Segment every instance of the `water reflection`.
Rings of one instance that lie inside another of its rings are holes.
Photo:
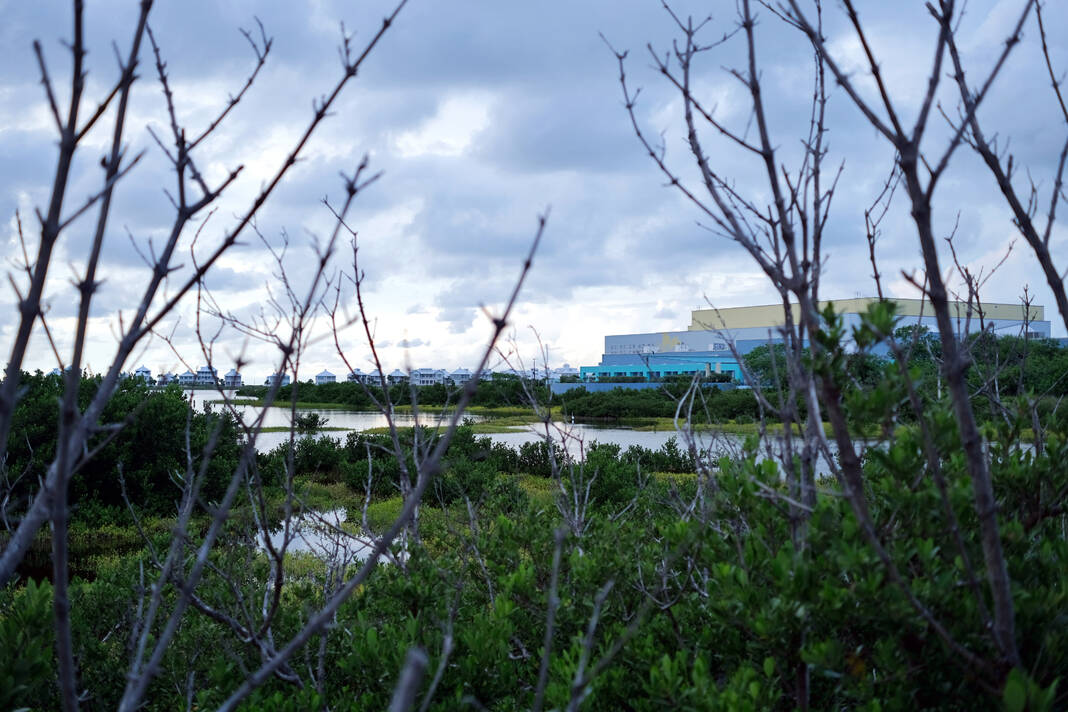
[[[674,430],[649,431],[584,424],[552,423],[548,430],[549,437],[564,447],[568,454],[577,460],[582,459],[582,454],[594,443],[608,443],[617,444],[624,450],[634,445],[657,451],[672,438],[676,439],[681,449],[688,449],[689,443],[682,434]],[[747,436],[715,431],[698,431],[690,434],[695,450],[714,461],[723,456],[740,456]],[[493,440],[517,448],[527,443],[544,441],[547,429],[543,426],[524,428],[512,432],[489,435]],[[770,449],[763,447],[757,451],[757,461],[761,462],[771,457],[777,457],[783,450],[782,436],[771,436]],[[832,475],[830,463],[821,455],[818,459],[816,470],[819,475]],[[832,439],[828,444],[832,457],[837,455],[837,446]],[[863,448],[866,444],[858,440],[858,447]]]
[[[680,447],[684,445],[681,435],[673,430],[647,431],[587,424],[552,423],[548,434],[574,458],[581,459],[584,452],[593,442],[618,444],[624,450],[634,445],[653,450],[659,449],[672,437],[678,438]],[[357,431],[387,427],[387,417],[379,411],[366,411],[302,408],[296,414],[316,414],[322,417],[328,426]],[[719,432],[698,432],[693,434],[694,443],[699,451],[714,456],[740,454],[746,436]],[[545,425],[516,428],[508,432],[488,434],[492,440],[517,449],[523,444],[542,441],[546,435]],[[289,407],[272,407],[267,410],[263,423],[266,428],[291,428],[291,415]],[[262,432],[257,439],[256,450],[266,452],[289,440],[290,432]],[[191,402],[198,409],[204,402],[221,399],[218,391],[195,390],[191,392]],[[258,406],[238,405],[234,409],[246,422],[250,422],[263,410]],[[781,438],[772,438],[771,453],[764,447],[758,454],[758,462],[782,452]],[[396,413],[392,422],[401,427],[410,426],[416,421],[410,413]],[[418,419],[423,425],[444,425],[448,416],[424,415]],[[830,464],[821,455],[816,471],[823,476],[831,473]],[[318,434],[344,442],[346,435],[345,431],[324,431]],[[836,455],[837,448],[833,440],[828,443],[832,456]],[[468,416],[476,422],[487,420],[481,416]],[[233,399],[234,393],[230,390],[225,396]]]
[[[309,553],[325,561],[343,566],[353,562],[365,560],[374,550],[370,538],[348,533],[343,526],[347,517],[346,509],[340,508],[323,512],[304,512],[290,524],[288,553]],[[285,542],[286,534],[285,529],[281,527],[271,533],[269,537],[272,549],[279,550]],[[261,540],[261,548],[267,549],[266,542]]]
[[[388,421],[385,415],[378,411],[366,411],[308,408],[297,408],[297,415],[316,414],[331,428],[342,428],[349,431],[360,431],[388,427]],[[251,423],[266,409],[262,423],[263,428],[289,428],[293,425],[289,406],[276,406],[265,409],[257,405],[229,405],[245,423]],[[224,398],[242,400],[234,391],[226,391],[222,397],[217,390],[194,390],[186,393],[193,408],[199,410],[206,404]],[[260,452],[267,452],[288,441],[290,434],[288,430],[277,432],[262,432],[257,439],[256,449]],[[449,415],[423,414],[418,419],[421,424],[433,427],[448,421]],[[394,413],[392,420],[398,427],[410,427],[417,421],[411,413]],[[329,430],[318,433],[344,442],[346,431]],[[484,416],[466,416],[476,422],[483,421]],[[227,407],[219,403],[212,403],[211,407],[220,410]]]

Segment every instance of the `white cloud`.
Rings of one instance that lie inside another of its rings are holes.
[[[527,359],[547,345],[552,362],[596,363],[606,334],[686,328],[692,308],[775,302],[776,296],[744,251],[696,225],[710,221],[671,187],[639,147],[622,106],[615,59],[597,36],[601,30],[617,48],[632,50],[626,66],[632,89],[642,88],[637,114],[653,143],[664,141],[671,166],[701,194],[677,93],[651,67],[643,47],[670,48],[674,22],[654,3],[493,3],[411,4],[355,77],[256,222],[272,245],[284,229],[291,239],[286,270],[295,285],[305,285],[316,263],[309,245],[330,235],[335,225],[320,199],[344,197],[339,172],[350,173],[365,153],[384,177],[357,198],[347,221],[359,234],[364,297],[386,365],[473,366],[490,327],[479,306],[497,308],[506,300],[541,209],[552,208],[543,242],[513,321],[517,352]],[[198,254],[220,242],[296,144],[317,100],[338,79],[337,21],[344,20],[358,48],[378,26],[382,5],[319,0],[312,5],[246,2],[158,6],[153,24],[167,56],[181,116],[196,134],[240,87],[250,66],[250,51],[236,31],[258,13],[276,44],[259,80],[216,135],[200,148],[199,164],[213,185],[239,163],[246,166],[198,242]],[[42,37],[63,102],[64,56],[52,43],[59,7],[48,3],[13,3],[0,33],[18,56],[0,67],[0,219],[8,257],[15,255],[10,219],[17,207],[36,236],[32,207],[45,202],[54,172],[55,140],[27,38]],[[126,133],[130,154],[147,148],[145,159],[118,189],[101,270],[105,283],[89,349],[98,368],[114,349],[114,312],[130,308],[147,273],[129,244],[127,226],[141,246],[160,243],[174,214],[161,190],[174,191],[174,171],[143,130],[147,123],[170,130],[147,49]],[[872,292],[861,214],[882,185],[892,151],[832,85],[828,161],[845,163],[826,240],[827,266],[821,290],[829,298]],[[1047,195],[1063,129],[1038,63],[1037,32],[1031,27],[982,112],[994,132],[1013,139],[1011,147]],[[804,39],[764,11],[756,29],[773,141],[783,170],[795,169],[808,128],[813,59]],[[979,163],[962,147],[937,190],[938,234],[946,234],[961,211],[963,259],[983,265],[1001,254],[1014,232],[998,193]],[[933,26],[922,6],[872,3],[864,18],[889,84],[910,122],[929,70]],[[738,132],[754,136],[746,89],[723,68],[744,66],[744,45],[734,41],[703,55],[692,83],[703,104]],[[270,256],[254,235],[248,232],[210,283],[225,306],[250,316],[266,303],[267,285],[278,294]],[[878,250],[890,292],[914,293],[899,275],[921,265],[911,220],[900,194],[883,227]],[[124,46],[135,7],[118,3],[106,19],[91,13],[89,104],[94,108],[114,74],[110,39]],[[704,126],[704,149],[717,170],[760,209],[770,202],[761,162]],[[965,59],[980,77],[1017,3],[973,0],[963,26]],[[69,263],[83,259],[92,213],[61,244],[49,286],[59,340],[68,344]],[[1012,302],[1027,281],[1052,317],[1052,300],[1021,242],[984,298]],[[862,52],[839,8],[827,7],[825,28],[835,52],[869,99],[877,100]],[[76,158],[68,208],[99,188],[99,158],[110,137],[106,120]],[[217,347],[225,359],[246,352],[253,376],[273,371],[273,348],[226,331]],[[342,370],[323,321],[304,360],[308,373]],[[159,329],[166,334],[181,315],[174,344],[199,363],[191,302]],[[340,337],[355,366],[366,367],[367,344],[360,323]],[[0,299],[0,351],[9,347],[15,316],[9,289]],[[176,358],[158,338],[140,358],[154,369]],[[171,291],[188,272],[193,225],[184,234],[178,257],[187,270],[171,276]],[[1046,3],[1048,27],[1068,24],[1068,3]],[[46,340],[34,337],[29,366],[51,363]],[[733,26],[732,5],[710,25],[708,40]],[[680,0],[680,14],[705,15],[705,0]],[[926,139],[933,151],[946,136],[937,119]],[[940,98],[950,113],[956,104],[948,81]],[[1054,246],[1065,247],[1063,219],[1053,230]],[[336,267],[351,265],[351,252],[340,250]],[[351,317],[356,309],[349,293],[343,305]]]
[[[402,158],[415,158],[428,155],[456,157],[464,154],[471,146],[476,136],[488,123],[491,112],[492,102],[488,94],[466,93],[461,95],[447,97],[441,102],[435,115],[424,122],[418,128],[400,133],[394,138],[393,145],[398,156]]]

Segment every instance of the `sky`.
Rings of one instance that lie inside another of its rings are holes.
[[[519,273],[541,214],[549,214],[544,236],[493,367],[598,363],[605,334],[685,330],[691,309],[775,303],[775,291],[741,248],[704,228],[699,211],[664,179],[641,148],[623,106],[616,58],[606,44],[627,51],[628,83],[641,90],[635,112],[643,132],[664,146],[667,163],[698,190],[678,93],[654,69],[648,47],[663,55],[679,35],[672,19],[656,0],[546,0],[520,3],[485,0],[410,0],[257,218],[255,225],[209,274],[199,305],[195,293],[175,310],[125,364],[174,373],[203,364],[206,340],[220,374],[241,357],[247,382],[259,382],[278,365],[276,347],[212,316],[208,304],[271,335],[284,334],[288,305],[275,253],[295,294],[304,299],[317,264],[315,246],[326,244],[335,225],[328,207],[345,200],[341,172],[351,173],[364,155],[381,178],[357,196],[346,221],[357,233],[365,303],[384,368],[473,368]],[[191,136],[203,130],[245,81],[254,58],[240,30],[262,24],[273,42],[266,65],[242,101],[196,153],[198,164],[211,183],[244,166],[208,220],[187,226],[169,288],[225,236],[282,163],[313,115],[313,101],[330,91],[342,72],[337,54],[342,24],[361,50],[393,5],[379,0],[158,1],[148,20],[166,61],[179,120]],[[40,39],[61,107],[69,97],[71,10],[67,3],[0,0],[0,47],[0,231],[7,272],[22,289],[16,210],[31,253],[37,247],[35,208],[47,208],[58,145],[31,44]],[[98,372],[110,365],[121,328],[139,301],[151,272],[143,258],[165,238],[173,219],[174,171],[148,129],[167,140],[170,126],[150,50],[145,46],[128,116],[127,155],[145,154],[116,188],[90,324],[85,365]],[[1062,337],[1065,331],[1030,249],[1017,234],[992,179],[969,149],[958,151],[935,197],[935,223],[941,237],[955,230],[958,255],[974,272],[1004,262],[981,291],[985,301],[1017,303],[1026,285]],[[874,295],[863,218],[892,166],[892,152],[838,88],[830,88],[828,165],[842,167],[825,243],[823,298]],[[1066,129],[1049,87],[1033,17],[980,114],[988,132],[1014,154],[1018,187],[1034,179],[1044,211]],[[812,52],[798,32],[761,8],[756,29],[758,60],[778,161],[795,169],[808,127],[813,71]],[[920,107],[937,29],[920,2],[861,1],[861,16],[899,112],[911,121]],[[87,1],[87,112],[96,107],[118,75],[112,43],[127,52],[139,3],[130,0]],[[78,303],[72,283],[84,264],[97,215],[91,210],[62,234],[46,286],[47,321],[63,358],[69,358]],[[744,61],[744,43],[739,36],[701,57],[694,73],[695,93],[721,121],[742,133],[752,121],[746,90],[728,71]],[[958,31],[970,77],[985,76],[1022,5],[1022,0],[970,0]],[[876,254],[888,294],[918,297],[905,275],[919,274],[922,263],[906,203],[898,193],[882,226]],[[110,111],[76,154],[65,215],[99,190],[113,115]],[[710,131],[703,137],[711,163],[758,205],[769,201],[761,166]],[[827,3],[824,28],[833,52],[869,100],[876,95],[858,43],[837,3]],[[328,319],[320,315],[309,330],[298,377],[346,372]],[[702,31],[709,42],[738,26],[734,1],[674,2],[679,17],[712,18]],[[1068,65],[1068,2],[1045,4],[1052,56],[1062,73]],[[371,370],[367,338],[358,322],[340,330],[336,339],[351,366]],[[9,353],[17,325],[16,297],[7,279],[0,295],[0,348]],[[40,328],[32,338],[26,368],[51,370],[57,361]],[[328,272],[335,285],[352,266],[352,249],[344,238]],[[948,136],[945,121],[936,117],[924,147],[937,154]],[[1052,237],[1052,255],[1067,255],[1064,205]],[[948,79],[937,97],[948,115],[958,110]],[[356,315],[351,287],[340,296],[345,315]]]

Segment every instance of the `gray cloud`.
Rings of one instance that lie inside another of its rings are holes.
[[[367,295],[381,311],[382,349],[394,349],[411,327],[410,348],[433,348],[444,359],[467,359],[480,305],[498,306],[508,294],[542,209],[551,205],[551,218],[523,297],[531,313],[559,315],[560,343],[583,341],[582,354],[597,353],[601,331],[617,332],[613,324],[584,322],[584,303],[598,294],[631,295],[631,301],[597,308],[623,322],[675,320],[685,327],[686,311],[708,297],[718,303],[767,299],[753,263],[738,247],[700,227],[710,220],[666,182],[638,145],[621,104],[615,60],[598,35],[631,52],[627,65],[631,86],[643,88],[636,112],[649,138],[664,145],[669,164],[701,194],[675,91],[652,69],[644,44],[668,50],[674,24],[656,3],[492,3],[458,0],[450,3],[414,3],[402,14],[258,218],[258,229],[276,246],[284,229],[291,238],[287,275],[299,292],[315,269],[311,245],[328,237],[334,227],[322,199],[343,200],[341,178],[367,153],[384,178],[359,196],[348,217],[358,234]],[[242,1],[158,5],[151,21],[166,54],[181,117],[195,133],[210,121],[250,68],[251,53],[237,30],[260,16],[276,44],[260,81],[198,154],[199,166],[215,180],[238,164],[246,168],[199,238],[198,256],[220,243],[295,142],[312,112],[312,99],[329,90],[339,73],[336,45],[340,20],[362,47],[391,3]],[[57,83],[69,72],[69,59],[57,41],[69,34],[69,10],[46,3],[16,3],[6,9],[0,42],[16,50],[0,69],[0,214],[10,257],[14,244],[7,220],[18,205],[46,200],[57,149],[28,42],[40,36]],[[101,269],[106,279],[94,314],[129,309],[148,274],[125,232],[143,249],[163,243],[174,215],[163,189],[174,192],[174,170],[145,131],[148,123],[168,133],[161,95],[146,51],[127,132],[128,156],[144,149],[146,157],[116,193]],[[844,166],[826,236],[826,297],[872,293],[862,217],[892,165],[892,152],[840,90],[829,100],[828,162]],[[1031,29],[982,109],[983,120],[1048,195],[1059,150],[1061,126]],[[789,171],[802,156],[812,82],[811,53],[805,39],[762,10],[758,28],[759,55],[777,159]],[[961,148],[939,187],[937,228],[945,237],[956,227],[961,257],[970,262],[994,261],[1014,233],[995,186],[966,146]],[[930,59],[935,29],[921,6],[869,2],[863,14],[901,114],[913,121]],[[263,305],[263,284],[279,289],[271,257],[250,231],[207,283],[214,293],[245,310]],[[752,136],[744,88],[722,68],[741,64],[743,45],[733,41],[704,57],[694,76],[695,92],[729,125]],[[88,7],[90,106],[116,77],[110,42],[124,46],[137,4],[105,0]],[[1015,2],[984,0],[971,3],[962,27],[965,56],[974,82],[993,64]],[[771,202],[761,162],[709,130],[703,134],[706,152],[718,170],[761,209]],[[880,269],[894,285],[921,264],[905,202],[897,199],[882,226]],[[77,155],[68,208],[99,189],[106,131]],[[1009,261],[1003,278],[990,282],[988,300],[1012,301],[1029,275],[1022,262]],[[827,8],[826,32],[845,63],[853,60],[848,23],[839,10]],[[63,261],[84,258],[95,215],[88,214],[62,242]],[[50,293],[56,316],[72,313],[63,267]],[[709,38],[734,26],[733,5],[714,6]],[[932,122],[926,145],[937,151],[952,131],[940,120]],[[948,81],[936,98],[947,115],[954,116],[958,102]],[[1068,26],[1068,6],[1048,4],[1049,27]],[[197,225],[187,227],[177,258],[188,274],[190,244]],[[677,11],[703,18],[709,3],[686,0]],[[851,70],[864,96],[875,96],[862,65]],[[1064,37],[1053,35],[1054,58],[1068,58]],[[0,336],[10,333],[11,311],[0,319]],[[1019,170],[1016,185],[1027,189],[1028,172]],[[578,354],[559,353],[561,360],[581,361]],[[1031,285],[1048,304],[1043,284]],[[1061,221],[1053,243],[1065,240]]]

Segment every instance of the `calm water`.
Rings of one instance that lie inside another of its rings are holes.
[[[594,442],[618,444],[624,450],[633,445],[654,450],[661,448],[668,440],[675,437],[681,450],[687,447],[683,435],[674,430],[642,431],[624,428],[579,424],[553,423],[548,432],[555,442],[562,444],[571,456],[580,460],[584,451]],[[741,454],[746,436],[719,432],[695,432],[693,436],[694,444],[698,451],[709,455],[716,459],[720,456]],[[536,429],[532,427],[508,433],[489,435],[494,441],[501,442],[517,448],[524,443],[542,441],[546,435],[545,426]],[[831,474],[830,465],[821,456],[816,470],[821,474]],[[774,452],[781,452],[781,439],[772,439]],[[757,455],[758,462],[767,459],[769,453],[762,448]],[[831,440],[828,445],[832,455],[837,453],[837,445]],[[858,447],[863,447],[864,443],[858,441]]]
[[[354,431],[358,431],[389,426],[385,415],[377,411],[358,411],[327,409],[302,409],[297,410],[298,415],[312,413],[317,414],[325,420],[328,427],[336,427]],[[262,426],[270,428],[281,427],[288,428],[292,425],[291,412],[288,407],[272,407],[267,409]],[[257,450],[261,452],[268,451],[289,440],[289,432],[267,432],[260,434],[257,440]],[[205,402],[219,400],[221,396],[215,391],[198,390],[191,392],[191,401],[195,409],[200,409]],[[234,406],[238,415],[247,422],[253,421],[263,409],[255,406]],[[410,413],[395,413],[392,420],[399,427],[411,426],[416,420]],[[419,422],[424,425],[433,426],[439,424],[441,416],[433,415],[420,415]],[[344,441],[347,433],[343,431],[324,431],[322,434]],[[485,420],[479,416],[466,416],[475,421]],[[220,409],[224,407],[220,404],[214,404],[210,407]],[[233,392],[227,392],[227,397],[235,397]]]
[[[290,540],[287,553],[310,553],[321,559],[344,565],[357,561],[362,561],[370,555],[373,549],[371,539],[358,536],[345,536],[337,531],[346,520],[347,512],[344,508],[321,512],[307,512],[291,523]],[[270,544],[276,550],[280,549],[285,539],[285,532],[282,527],[270,533]],[[266,543],[261,540],[261,548],[266,549]]]
[[[593,442],[618,444],[623,450],[635,444],[652,450],[660,449],[671,437],[676,437],[682,447],[682,437],[675,430],[647,431],[583,424],[553,423],[549,429],[549,435],[564,447],[571,456],[581,459],[583,453]],[[375,411],[356,411],[324,409],[298,409],[298,414],[314,413],[324,417],[329,427],[340,427],[355,431],[384,427],[388,424],[385,414]],[[739,453],[745,436],[720,433],[694,433],[695,443],[703,452],[730,454]],[[518,428],[510,432],[490,434],[492,440],[517,448],[525,443],[542,441],[547,433],[544,425]],[[264,427],[289,427],[291,423],[290,409],[282,407],[273,407],[268,409],[264,422]],[[257,440],[257,451],[266,452],[287,441],[290,436],[288,432],[269,432],[260,434]],[[219,393],[212,391],[193,391],[191,400],[197,409],[206,401],[219,399]],[[253,406],[238,406],[234,409],[247,421],[254,419],[261,409]],[[413,415],[405,413],[394,414],[393,421],[399,426],[411,426],[414,421]],[[419,418],[420,423],[431,426],[443,424],[442,416],[424,415]],[[347,433],[342,431],[326,431],[321,434],[344,441]],[[829,465],[822,458],[818,470],[824,474],[829,473]],[[830,447],[833,454],[838,450],[832,440]],[[486,418],[471,415],[472,420],[479,421]],[[760,460],[768,456],[763,451]]]
[[[572,456],[578,456],[594,442],[619,444],[623,450],[633,445],[655,450],[663,446],[673,436],[682,441],[675,430],[644,431],[615,427],[606,427],[584,424],[553,423],[547,432],[553,440],[562,444]],[[504,443],[516,448],[525,443],[543,440],[547,434],[544,426],[517,429],[513,432],[488,435],[495,441]],[[711,434],[697,434],[698,443],[706,446],[712,444],[714,439]]]

